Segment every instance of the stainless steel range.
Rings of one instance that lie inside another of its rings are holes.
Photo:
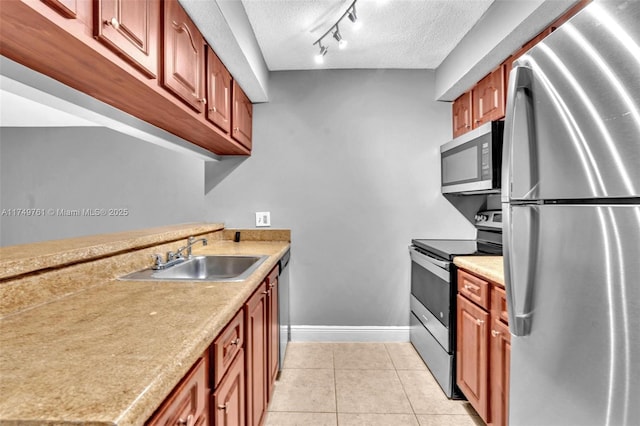
[[[502,242],[501,213],[497,211],[489,211],[476,214],[476,225],[478,232],[478,240],[448,240],[414,239],[409,249],[411,259],[410,340],[446,394],[450,398],[465,398],[455,384],[456,300],[456,268],[453,262],[454,256],[485,255],[502,255]]]

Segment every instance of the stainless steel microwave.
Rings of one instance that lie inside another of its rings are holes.
[[[442,194],[500,193],[502,146],[504,121],[492,121],[464,134],[441,146],[441,178]]]

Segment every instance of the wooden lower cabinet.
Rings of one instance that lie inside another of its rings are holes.
[[[245,361],[244,352],[241,348],[226,373],[226,375],[215,391],[212,397],[212,413],[211,417],[215,426],[245,426]]]
[[[262,424],[266,415],[267,399],[267,326],[267,285],[264,281],[245,305],[245,318],[246,336],[245,340],[246,354],[246,368],[247,398],[246,405],[247,409],[246,424],[250,426],[258,426]]]
[[[491,379],[490,387],[491,391],[490,397],[491,415],[491,424],[497,426],[504,426],[508,424],[508,406],[509,384],[510,358],[511,347],[510,345],[511,337],[508,326],[498,319],[492,316],[490,359],[491,371],[490,373]]]
[[[177,425],[200,426],[204,425],[227,426],[259,426],[264,423],[267,412],[267,405],[270,400],[278,370],[279,331],[278,312],[278,280],[279,270],[276,266],[219,334],[204,354],[146,424],[150,426],[163,425]]]
[[[458,276],[457,315],[456,370],[458,386],[485,423],[494,426],[506,426],[508,422],[509,371],[510,367],[510,334],[507,321],[506,296],[504,289],[499,285],[459,269]],[[483,294],[490,292],[490,297],[477,297],[476,293]],[[485,283],[488,287],[488,292],[478,291],[484,288]]]
[[[208,383],[208,355],[206,354],[196,362],[196,363],[147,423],[147,426],[184,425],[193,426],[201,426],[209,424],[208,403],[208,396],[209,392]]]
[[[273,394],[274,386],[278,371],[279,353],[279,333],[278,306],[278,268],[275,268],[270,274],[267,280],[268,286],[268,292],[267,296],[268,304],[268,320],[267,324],[268,354],[268,400],[270,403]]]
[[[456,367],[457,383],[461,390],[483,420],[488,421],[488,407],[489,399],[488,390],[489,332],[489,314],[460,294],[457,297],[457,347],[456,351],[457,359]]]

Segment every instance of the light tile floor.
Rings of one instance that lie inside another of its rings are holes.
[[[466,401],[454,401],[447,399],[428,369],[410,343],[306,343],[292,342],[288,346],[282,374],[276,384],[265,426],[405,426],[480,426],[485,425]]]

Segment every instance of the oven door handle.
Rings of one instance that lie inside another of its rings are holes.
[[[450,278],[449,269],[450,262],[442,261],[426,255],[417,251],[414,247],[409,247],[410,255],[412,261],[416,263],[420,266],[427,270],[436,275],[447,282],[451,282]]]

